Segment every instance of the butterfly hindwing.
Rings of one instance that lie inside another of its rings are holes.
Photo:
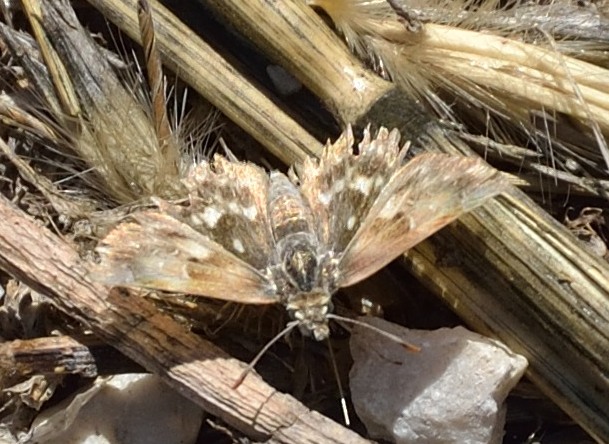
[[[232,253],[258,270],[265,270],[274,260],[275,247],[271,227],[269,223],[268,205],[270,181],[266,171],[252,163],[234,162],[216,154],[212,163],[206,161],[195,166],[185,181],[190,196],[188,205],[176,205],[158,200],[159,209],[185,223]]]

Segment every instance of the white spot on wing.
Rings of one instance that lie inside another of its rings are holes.
[[[240,253],[244,253],[245,251],[243,244],[239,239],[235,238],[234,240],[233,238],[233,246],[234,250]]]
[[[324,193],[319,193],[318,198],[319,201],[322,205],[327,206],[328,206],[331,201],[331,193],[326,192]]]
[[[347,222],[347,228],[348,230],[352,230],[354,228],[356,221],[357,220],[355,216],[350,216]]]
[[[372,186],[372,182],[371,178],[363,176],[359,176],[350,184],[350,188],[360,191],[366,197],[370,192]]]
[[[209,228],[214,228],[222,215],[222,213],[213,207],[206,207],[202,215],[203,220]]]
[[[191,250],[196,258],[200,260],[208,259],[211,255],[209,249],[206,248],[198,244],[191,246]]]
[[[233,213],[240,213],[241,207],[235,202],[230,202],[228,206],[229,210]]]
[[[251,206],[243,209],[243,213],[247,219],[251,220],[249,221],[254,221],[257,216],[257,208],[253,205]]]

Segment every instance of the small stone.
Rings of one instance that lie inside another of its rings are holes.
[[[421,352],[408,352],[402,345],[365,327],[355,326],[351,340],[351,348],[354,364],[350,374],[351,393],[356,412],[373,438],[383,439],[397,443],[501,443],[505,418],[504,400],[523,374],[527,366],[526,358],[512,352],[500,342],[487,338],[461,327],[440,329],[434,331],[410,330],[377,318],[365,318],[367,322],[420,347]]]
[[[106,378],[99,378],[92,386],[39,415],[32,426],[29,435],[19,442],[32,444],[186,444],[195,442],[205,413],[201,408],[166,385],[158,376],[149,374],[125,374]]]
[[[267,73],[271,80],[275,88],[276,88],[280,95],[286,97],[296,93],[302,89],[302,84],[298,80],[282,67],[277,65],[268,65],[266,68]]]

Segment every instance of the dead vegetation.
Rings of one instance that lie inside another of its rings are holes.
[[[78,3],[74,14],[68,1],[46,2],[24,0],[18,4],[8,2],[0,28],[0,283],[4,292],[0,314],[0,385],[3,389],[2,426],[20,436],[63,384],[76,386],[68,374],[84,379],[142,368],[155,373],[216,417],[215,428],[237,431],[258,440],[270,437],[279,442],[365,442],[363,438],[328,418],[340,419],[336,384],[325,346],[296,339],[278,345],[258,369],[266,382],[252,374],[237,391],[230,388],[244,366],[231,356],[248,361],[287,321],[282,309],[261,310],[156,294],[138,297],[91,282],[87,270],[97,240],[129,212],[151,205],[150,197],[184,198],[181,178],[190,165],[209,151],[201,140],[215,141],[221,134],[237,157],[278,169],[319,153],[325,138],[334,138],[345,124],[395,126],[411,139],[415,148],[480,155],[505,172],[516,187],[408,252],[401,262],[339,297],[336,308],[347,315],[373,311],[410,327],[431,328],[463,321],[478,332],[497,337],[530,360],[529,382],[514,393],[506,432],[517,442],[569,433],[581,439],[609,440],[609,332],[609,269],[606,264],[609,94],[609,17],[604,3],[494,4],[439,2],[425,8],[385,1],[233,2],[209,0],[203,6],[167,4],[173,12],[152,1],[157,45],[166,67],[180,78],[171,89],[176,105],[165,114],[155,99],[169,95],[157,82],[151,93],[130,50],[141,37],[135,0],[94,0]],[[279,64],[304,85],[297,93],[281,97],[265,72],[270,64]],[[347,380],[349,357],[344,332],[337,328],[332,342],[343,382]],[[362,60],[351,54],[336,35],[344,37]],[[183,109],[181,96],[185,84],[192,89]],[[456,318],[433,295],[454,309]],[[545,27],[540,17],[553,17]]]

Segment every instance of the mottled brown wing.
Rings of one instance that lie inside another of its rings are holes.
[[[265,304],[278,302],[272,283],[256,269],[243,261],[212,240],[171,216],[153,211],[148,211],[132,216],[133,221],[123,223],[111,231],[97,248],[101,258],[101,264],[92,272],[94,279],[110,285],[147,288],[205,296],[230,301],[253,304]]]
[[[263,169],[251,163],[230,161],[216,154],[212,163],[206,161],[198,164],[184,181],[189,191],[189,203],[185,205],[176,205],[158,200],[160,210],[185,223],[218,244],[258,270],[264,270],[274,262],[275,246],[268,215],[269,177]]]
[[[340,278],[338,284],[342,287],[354,284],[371,275],[401,254],[468,211],[483,203],[487,199],[505,190],[507,184],[500,178],[500,173],[487,165],[480,159],[439,154],[421,154],[395,172],[372,206],[364,222],[347,247],[339,265]]]
[[[306,160],[298,175],[301,183],[301,192],[319,221],[319,239],[328,251],[332,251],[337,255],[343,252],[363,222],[382,189],[402,163],[406,149],[399,146],[400,135],[397,130],[389,131],[382,127],[374,139],[367,129],[356,150],[351,127],[335,142],[327,144],[319,160],[310,158]]]

